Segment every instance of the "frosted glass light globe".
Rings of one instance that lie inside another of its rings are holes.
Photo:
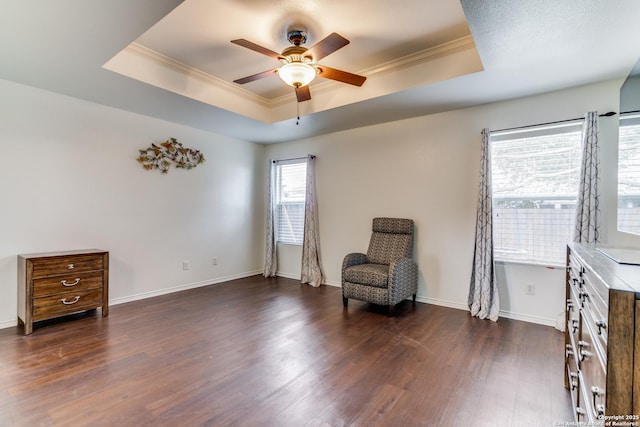
[[[295,87],[307,86],[316,76],[316,70],[311,65],[299,62],[291,62],[293,63],[288,63],[279,68],[278,74],[283,81],[288,85]]]

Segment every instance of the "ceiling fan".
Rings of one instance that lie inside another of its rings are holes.
[[[317,76],[361,87],[365,81],[366,77],[318,64],[319,60],[349,44],[349,40],[336,33],[331,34],[308,49],[302,46],[306,41],[307,36],[305,31],[299,30],[290,30],[287,35],[288,39],[292,45],[284,49],[280,54],[245,39],[232,40],[233,43],[278,60],[283,63],[280,67],[235,80],[235,83],[244,84],[276,74],[287,84],[294,87],[298,102],[309,101],[311,96],[308,84]]]

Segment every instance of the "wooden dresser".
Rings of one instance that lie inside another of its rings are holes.
[[[84,250],[18,255],[18,323],[24,325],[24,334],[30,334],[33,330],[33,323],[82,311],[101,308],[103,318],[108,315],[109,252],[97,249]]]
[[[640,266],[619,264],[600,252],[593,245],[572,243],[567,247],[565,359],[565,387],[570,390],[574,408],[576,421],[583,422],[587,425],[602,425],[604,419],[636,423],[631,425],[640,425],[640,342]]]

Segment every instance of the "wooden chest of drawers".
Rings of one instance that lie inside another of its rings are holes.
[[[108,315],[108,287],[109,255],[107,251],[96,249],[18,255],[18,323],[24,325],[24,334],[30,334],[33,330],[33,323],[82,311],[101,308],[103,318]]]
[[[565,386],[570,390],[575,412],[576,421],[591,425],[604,425],[605,417],[623,417],[610,419],[639,424],[640,406],[640,267],[617,263],[598,251],[594,245],[569,244],[567,250],[565,354]]]

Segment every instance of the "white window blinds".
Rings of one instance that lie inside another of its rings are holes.
[[[306,182],[306,160],[296,160],[294,161],[281,161],[277,162],[276,171],[276,192],[275,196],[276,204],[276,239],[278,242],[301,245],[304,231],[305,198]]]
[[[495,258],[499,260],[561,265],[565,263],[566,245],[572,239],[578,188],[582,121],[565,124],[495,133],[491,134],[491,165],[493,200]]]

